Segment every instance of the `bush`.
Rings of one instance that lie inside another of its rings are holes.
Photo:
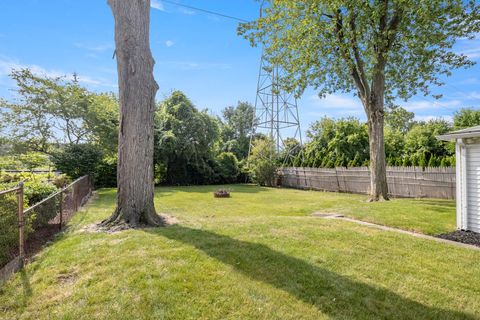
[[[101,161],[97,166],[93,175],[94,183],[97,188],[113,187],[117,187],[117,160],[115,156],[110,158],[106,158]]]
[[[47,225],[49,221],[55,217],[58,211],[59,207],[59,197],[55,197],[55,198],[51,200],[46,202],[38,207],[34,209],[29,218],[31,220],[32,228],[37,229]],[[24,193],[26,201],[29,207],[41,201],[57,191],[57,188],[53,185],[48,183],[44,183],[33,181],[27,181],[25,185]]]
[[[250,169],[252,180],[260,185],[269,186],[273,186],[275,183],[275,177],[277,169],[277,165],[275,161],[276,156],[275,149],[273,141],[266,139],[256,140],[253,147],[252,152],[250,159]]]
[[[70,145],[61,151],[56,153],[52,156],[52,160],[58,170],[66,174],[73,179],[76,179],[82,176],[95,173],[97,166],[101,163],[103,156],[102,152],[96,146],[89,144],[78,144],[74,145]]]
[[[0,196],[0,267],[7,263],[10,258],[10,252],[14,246],[18,243],[18,236],[17,205],[17,201],[15,193],[11,193],[6,195]]]
[[[275,179],[277,168],[276,164],[272,161],[268,159],[263,159],[256,162],[253,167],[253,175],[252,177],[253,181],[257,183],[262,186],[275,186]]]
[[[24,194],[26,199],[29,206],[31,206],[37,203],[46,198],[50,195],[57,191],[57,188],[52,184],[42,182],[32,181],[26,181],[24,187],[25,185]]]
[[[55,176],[52,181],[53,185],[60,189],[66,186],[70,183],[71,183],[71,179],[66,175],[65,174],[61,174],[56,176]]]
[[[236,157],[233,153],[229,152],[223,152],[218,155],[217,160],[217,166],[218,164],[217,171],[218,176],[221,183],[233,183],[237,182],[237,179],[239,175],[239,168],[238,161]]]

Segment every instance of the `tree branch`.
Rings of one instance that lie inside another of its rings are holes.
[[[357,72],[359,76],[359,80],[361,81],[365,95],[368,96],[370,91],[365,71],[364,62],[360,54],[356,33],[356,13],[351,9],[349,23],[352,34],[352,47],[356,64]]]
[[[351,69],[351,74],[353,78],[359,92],[361,98],[365,99],[367,97],[366,93],[367,93],[358,73],[357,68],[355,61],[351,58],[350,54],[346,51],[343,45],[345,44],[344,32],[343,23],[340,10],[335,11],[335,32],[337,39],[339,42],[339,49],[342,56]]]
[[[397,8],[394,8],[394,13],[392,18],[388,24],[387,35],[387,50],[389,50],[392,46],[395,39],[397,30],[400,23],[403,15],[403,11],[401,7],[395,6]]]

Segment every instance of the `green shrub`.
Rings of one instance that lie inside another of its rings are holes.
[[[71,181],[70,177],[64,174],[62,174],[55,176],[52,180],[52,184],[58,188],[62,188],[68,185]]]
[[[98,165],[101,163],[103,156],[102,152],[96,146],[89,144],[77,144],[75,145],[70,145],[52,156],[52,160],[58,170],[66,174],[73,179],[76,179],[87,174],[94,175]]]
[[[93,176],[95,187],[99,188],[112,187],[117,187],[117,161],[116,157],[110,157],[108,158],[103,158],[100,162],[96,167]]]
[[[18,240],[18,228],[17,213],[18,211],[16,195],[15,193],[0,196],[0,266],[3,266],[9,260],[10,256],[10,252],[15,245],[17,244]]]
[[[271,186],[275,185],[275,179],[277,168],[276,164],[272,161],[268,159],[257,160],[254,165],[253,170],[253,181],[262,186]]]
[[[58,190],[54,185],[48,183],[44,183],[35,181],[26,181],[25,186],[24,192],[26,203],[27,201],[28,206],[32,206],[46,198]],[[34,209],[29,218],[31,220],[32,228],[37,229],[48,224],[48,221],[55,217],[58,211],[59,205],[59,197],[46,202]]]
[[[29,206],[31,206],[37,203],[46,198],[50,195],[57,191],[57,188],[52,184],[42,182],[32,181],[26,181],[24,187],[25,185],[24,194],[26,199]]]
[[[233,153],[229,152],[223,152],[218,155],[217,159],[217,163],[218,167],[216,169],[219,179],[221,183],[236,183],[240,172],[239,167],[238,161],[236,157]]]
[[[252,180],[260,185],[269,186],[273,186],[275,183],[275,177],[277,169],[277,165],[275,161],[276,156],[274,144],[270,139],[260,139],[255,141],[252,149],[252,153],[250,157],[250,163],[249,163],[251,175]]]

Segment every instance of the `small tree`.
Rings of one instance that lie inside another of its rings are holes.
[[[260,185],[267,186],[273,186],[275,183],[275,177],[277,169],[276,159],[275,146],[274,142],[270,139],[259,139],[255,140],[249,160],[250,169],[252,180]]]
[[[419,91],[429,95],[429,86],[443,83],[439,75],[449,75],[451,68],[467,67],[473,64],[465,55],[458,54],[452,49],[456,39],[460,37],[472,38],[480,29],[479,8],[475,1],[443,0],[418,1],[408,0],[385,0],[375,1],[353,0],[308,0],[304,1],[274,0],[265,11],[265,15],[256,21],[240,25],[239,32],[255,43],[264,43],[266,57],[274,64],[280,65],[287,73],[282,82],[287,90],[296,91],[299,96],[309,84],[319,90],[320,97],[335,92],[355,92],[363,105],[368,121],[371,179],[371,200],[388,199],[384,138],[384,102],[395,97],[407,99]]]

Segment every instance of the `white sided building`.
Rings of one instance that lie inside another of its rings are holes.
[[[440,140],[451,141],[455,141],[456,145],[456,201],[457,223],[457,229],[468,230],[480,233],[480,126],[477,126],[452,132],[438,137]]]

